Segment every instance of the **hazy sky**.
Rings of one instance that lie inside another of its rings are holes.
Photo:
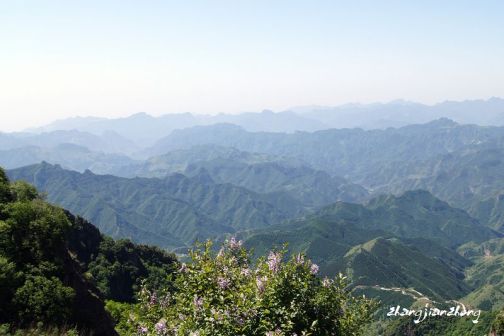
[[[0,130],[7,131],[38,125],[60,118],[81,115],[116,117],[144,111],[154,115],[177,112],[230,113],[267,109],[280,110],[299,105],[336,105],[349,102],[389,101],[399,98],[429,103],[445,100],[460,100],[504,95],[504,1],[464,0],[424,1],[338,1],[294,0],[166,1],[91,0],[81,1],[15,1],[0,1]]]

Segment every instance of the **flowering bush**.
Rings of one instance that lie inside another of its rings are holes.
[[[369,321],[375,307],[375,302],[362,298],[353,298],[345,288],[346,284],[343,275],[330,280],[317,277],[318,267],[301,255],[294,256],[288,262],[283,262],[285,251],[273,251],[265,258],[259,259],[253,266],[250,261],[250,255],[242,246],[241,242],[231,238],[223,246],[216,256],[212,251],[212,243],[208,242],[191,251],[190,255],[192,262],[182,265],[175,280],[176,290],[172,294],[165,292],[153,292],[143,288],[139,296],[140,302],[119,325],[119,330],[128,334],[151,335],[188,335],[192,336],[215,335],[264,335],[269,336],[292,335],[357,335],[362,326]]]

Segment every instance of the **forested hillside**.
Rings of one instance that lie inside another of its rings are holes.
[[[97,335],[115,335],[114,322],[105,308],[105,300],[109,299],[124,302],[135,302],[142,282],[151,287],[167,286],[166,279],[178,266],[174,256],[157,248],[134,244],[128,241],[115,241],[104,236],[90,223],[46,202],[34,187],[24,182],[9,183],[4,171],[0,169],[0,299],[0,324],[4,333],[6,329],[31,328],[38,327],[36,334],[48,330],[55,332],[74,329],[81,333],[89,333]]]

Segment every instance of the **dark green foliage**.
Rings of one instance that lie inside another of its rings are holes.
[[[14,303],[18,311],[21,324],[28,324],[34,321],[41,321],[45,323],[61,325],[67,322],[70,318],[72,313],[71,308],[75,294],[73,289],[62,284],[61,280],[56,277],[32,276],[28,276],[23,285],[17,289],[15,294]]]
[[[4,214],[9,218],[0,224],[0,252],[19,265],[29,268],[47,261],[54,262],[54,266],[61,267],[62,261],[61,256],[64,249],[64,241],[66,232],[70,227],[70,223],[62,210],[52,206],[40,200],[36,199],[31,201],[18,201],[8,204],[4,210]]]
[[[102,298],[106,297],[129,302],[133,301],[140,282],[144,281],[151,286],[158,286],[160,282],[170,285],[169,276],[177,266],[175,257],[157,248],[136,245],[128,241],[116,242],[101,235],[98,230],[89,223],[42,200],[35,188],[24,182],[10,183],[0,170],[0,187],[5,193],[0,206],[0,323],[10,323],[9,329],[30,328],[39,321],[49,328],[35,328],[41,332],[50,334],[49,330],[53,330],[75,326],[82,331],[91,332],[97,335],[114,335],[113,324],[109,315],[105,312]],[[97,284],[102,293],[94,286],[93,279],[98,279]]]
[[[497,315],[497,316],[492,324],[491,330],[493,334],[491,334],[492,336],[496,335],[494,336],[504,335],[504,310]]]
[[[21,274],[16,271],[16,265],[1,255],[0,256],[0,302],[3,302],[0,306],[0,316],[7,317],[7,318],[11,317],[13,310],[13,304],[12,300],[14,296],[16,287],[18,288],[21,278]],[[1,318],[0,319],[0,323],[5,321]]]
[[[2,171],[0,178],[0,185],[7,186],[10,195],[4,198],[9,202],[3,202],[0,208],[0,264],[2,271],[0,278],[0,295],[2,302],[0,322],[15,321],[21,325],[26,325],[36,321],[52,323],[65,323],[70,317],[74,294],[73,289],[62,283],[66,252],[64,243],[66,234],[70,227],[70,223],[62,210],[43,202],[38,196],[36,189],[24,182],[9,184]]]
[[[76,217],[67,212],[68,217],[72,223],[72,229],[67,233],[68,248],[81,263],[86,274],[97,286],[104,298],[111,300],[130,302],[135,301],[135,294],[139,285],[143,281],[150,287],[158,286],[159,282],[170,283],[165,280],[170,277],[178,264],[175,256],[156,247],[135,244],[128,240],[115,241],[109,237],[103,236],[95,226],[80,217]]]
[[[16,181],[12,183],[11,183],[10,187],[12,196],[15,200],[23,202],[24,201],[30,201],[35,199],[40,196],[39,195],[36,189],[36,188],[24,181]]]
[[[88,266],[88,271],[94,278],[98,288],[105,298],[122,302],[134,302],[136,292],[139,290],[142,278],[148,288],[161,288],[161,283],[167,283],[168,277],[175,271],[177,264],[174,256],[168,254],[157,248],[141,245],[136,245],[129,241],[125,240],[120,240],[116,242],[109,238],[105,238],[100,244],[97,256]]]
[[[5,203],[10,201],[12,197],[10,190],[10,189],[7,176],[3,168],[0,167],[0,204]]]

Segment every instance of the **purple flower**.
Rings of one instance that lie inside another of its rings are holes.
[[[252,273],[251,272],[249,268],[243,268],[240,273],[242,274],[240,275],[248,276]]]
[[[158,334],[162,334],[166,333],[167,329],[166,324],[164,321],[161,321],[155,324],[155,330]]]
[[[169,293],[167,294],[161,299],[159,305],[163,308],[167,307],[170,301],[170,295]]]
[[[203,298],[199,297],[196,295],[194,295],[193,303],[194,305],[197,309],[201,309],[203,305]]]
[[[314,275],[317,274],[319,270],[319,266],[316,264],[312,264],[310,268],[311,275],[312,274]]]
[[[267,263],[270,270],[274,273],[276,273],[279,269],[280,265],[281,257],[280,253],[275,252],[271,251],[269,254]]]
[[[328,287],[332,284],[332,280],[331,280],[326,277],[326,278],[323,279],[322,284],[323,287]]]
[[[298,264],[303,264],[305,260],[303,255],[301,254],[297,254],[295,258],[295,262]]]
[[[226,278],[222,277],[220,277],[217,279],[217,283],[218,285],[221,289],[225,289],[228,288],[230,284],[230,280]]]
[[[184,273],[187,272],[187,265],[184,263],[182,263],[180,268],[179,271],[180,273]]]
[[[259,293],[263,293],[265,288],[265,283],[267,280],[267,278],[265,277],[257,277],[256,279],[256,283]]]
[[[270,331],[266,333],[266,336],[275,336],[283,334],[281,333],[283,332],[279,329],[274,330],[276,331]]]
[[[157,296],[155,292],[154,291],[150,297],[149,305],[151,306],[156,304],[157,302]]]
[[[241,247],[243,243],[241,240],[237,241],[235,237],[231,237],[229,241],[228,240],[228,245],[231,250],[236,250],[240,248],[242,248]]]
[[[148,328],[144,326],[139,326],[138,331],[139,334],[144,335],[148,333]]]

